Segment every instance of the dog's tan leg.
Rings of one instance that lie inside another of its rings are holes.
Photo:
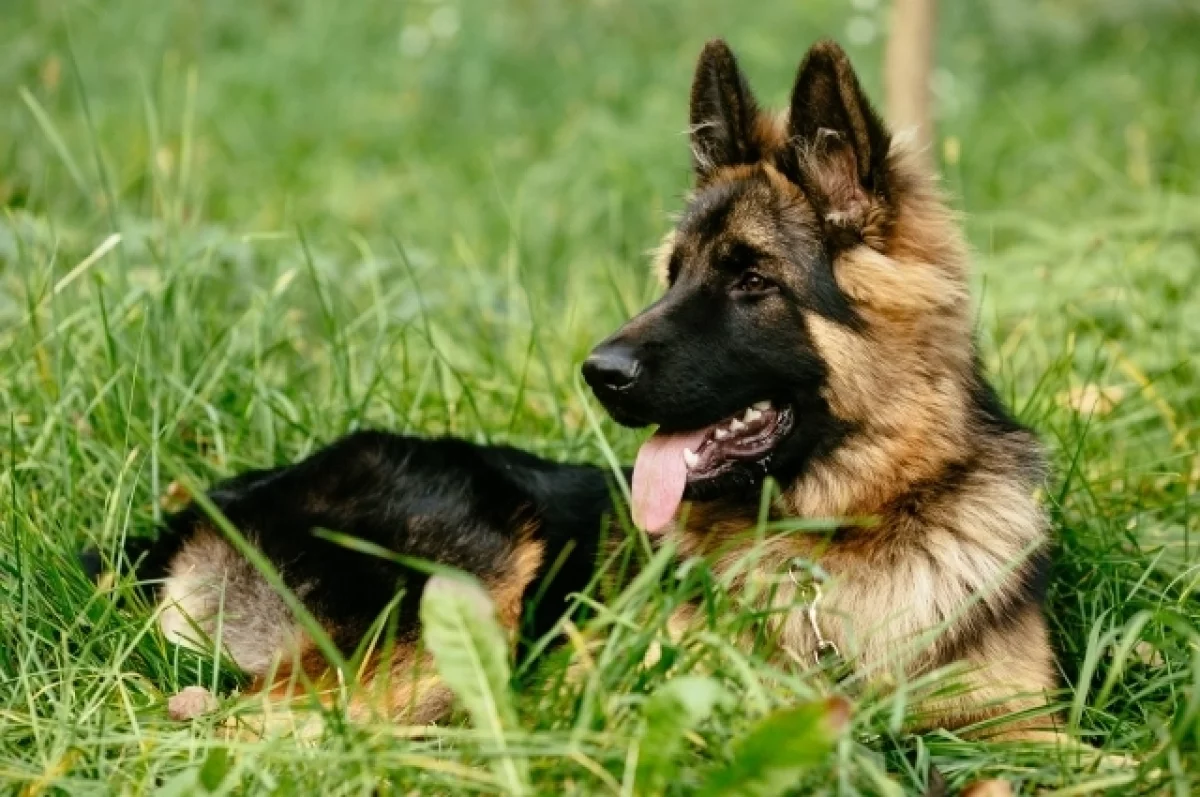
[[[921,708],[920,727],[962,728],[1020,713],[1032,712],[1046,704],[1048,695],[1055,687],[1055,672],[1044,619],[1037,607],[1031,606],[1003,627],[991,629],[981,635],[974,648],[966,652],[962,659],[970,669],[955,679],[958,690],[953,696],[930,698]],[[968,731],[967,736],[983,740],[1055,743],[1066,738],[1060,730],[1061,721],[1054,715],[1037,714],[1029,717],[1016,717]]]

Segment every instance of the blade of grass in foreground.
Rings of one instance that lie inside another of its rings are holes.
[[[698,793],[703,797],[724,797],[728,795],[745,795],[755,797],[769,797],[787,792],[797,786],[804,773],[824,763],[839,735],[850,722],[850,705],[840,697],[825,701],[808,703],[771,713],[748,733],[737,746],[729,765],[712,773]]]
[[[527,762],[507,754],[506,732],[516,728],[517,721],[509,686],[510,674],[507,645],[504,634],[495,619],[495,609],[488,595],[477,583],[435,575],[427,583],[421,602],[420,612],[425,643],[433,655],[439,673],[465,706],[476,726],[488,733],[500,755],[494,763],[497,777],[510,794],[527,794],[530,790]]]
[[[674,759],[684,750],[685,735],[694,727],[708,718],[718,704],[728,701],[729,695],[715,680],[705,677],[686,676],[670,681],[654,693],[646,702],[643,709],[644,729],[639,748],[639,758],[636,770],[636,785],[639,793],[661,793],[665,791],[672,773],[679,765]]]

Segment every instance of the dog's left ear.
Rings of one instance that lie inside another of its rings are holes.
[[[691,146],[697,183],[701,185],[718,170],[723,167],[754,163],[762,156],[754,131],[758,115],[757,103],[740,69],[733,53],[723,40],[712,40],[706,44],[698,60],[690,97]]]
[[[788,132],[791,145],[784,166],[785,172],[804,187],[811,198],[817,201],[824,217],[840,226],[852,227],[866,223],[865,215],[873,203],[886,201],[888,193],[886,159],[890,143],[889,133],[867,99],[845,52],[833,41],[821,41],[812,47],[801,64],[792,95],[788,121]]]

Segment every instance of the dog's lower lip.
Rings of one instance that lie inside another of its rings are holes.
[[[709,434],[694,452],[688,451],[688,484],[710,481],[722,475],[739,463],[766,463],[781,440],[792,430],[793,412],[789,406],[777,409],[765,402],[760,402],[749,409],[746,413],[712,426]]]

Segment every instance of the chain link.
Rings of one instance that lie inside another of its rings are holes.
[[[833,659],[841,659],[841,653],[836,643],[824,635],[818,620],[818,605],[823,597],[819,578],[823,578],[824,574],[818,566],[811,566],[812,577],[807,582],[813,589],[813,599],[809,602],[806,612],[808,622],[816,639],[816,646],[813,652],[814,662],[819,666]],[[796,575],[796,563],[793,562],[789,569],[789,575],[794,585],[799,589],[805,588]]]

